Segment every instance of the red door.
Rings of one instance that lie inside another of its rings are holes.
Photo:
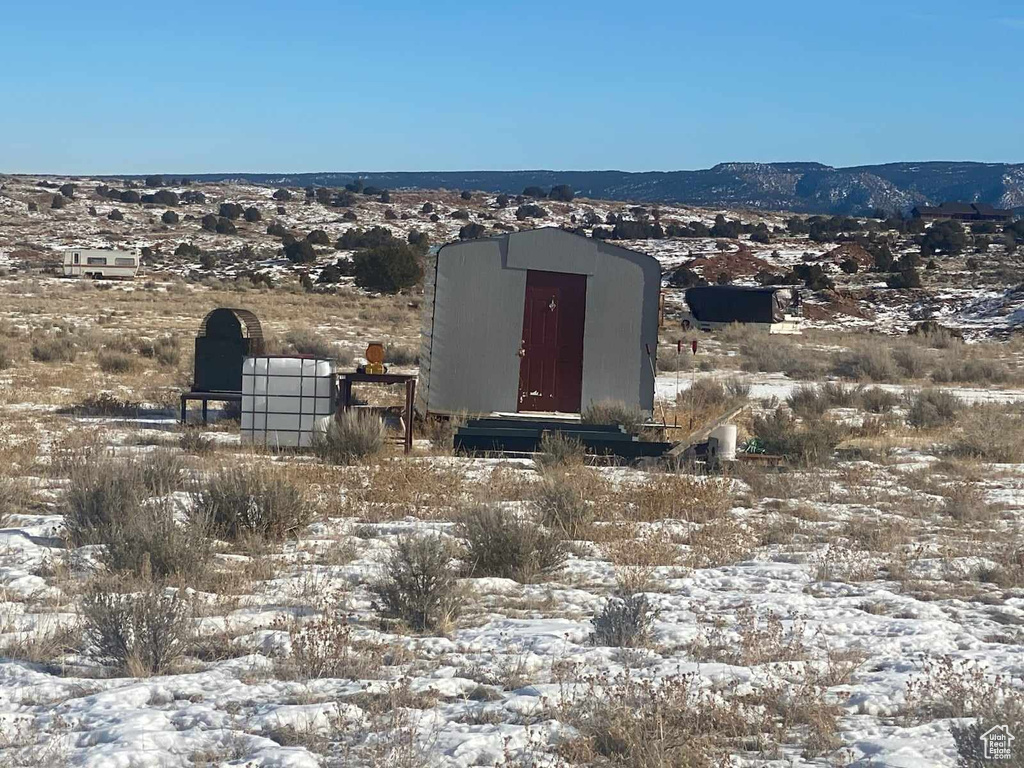
[[[583,342],[586,294],[586,275],[529,270],[527,276],[524,310],[518,405],[518,411],[546,411],[579,412],[581,404],[583,358]]]

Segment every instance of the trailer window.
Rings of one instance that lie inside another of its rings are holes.
[[[126,257],[119,257],[115,259],[115,266],[124,267],[131,267],[135,266],[134,258]]]
[[[80,263],[80,254],[76,252],[75,254],[74,252],[74,264],[77,264],[76,265]]]
[[[87,264],[93,266],[103,266],[107,265],[107,261],[106,257],[87,257]]]

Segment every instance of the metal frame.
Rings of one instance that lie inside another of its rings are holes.
[[[345,372],[337,375],[338,383],[338,395],[336,417],[345,411],[352,407],[352,387],[354,383],[373,383],[389,385],[405,384],[405,430],[403,438],[404,451],[407,455],[412,451],[413,437],[413,423],[417,375],[413,374],[370,374],[355,372]]]
[[[252,433],[253,443],[257,444],[255,438],[257,432],[263,432],[262,446],[268,446],[268,432],[288,434],[296,434],[296,448],[309,447],[301,445],[301,435],[306,432],[313,434],[315,430],[315,424],[318,418],[331,415],[332,409],[320,414],[316,409],[316,400],[321,399],[316,393],[316,380],[323,378],[330,378],[330,390],[327,397],[329,402],[336,401],[336,389],[333,375],[323,376],[305,376],[305,366],[300,366],[298,376],[275,375],[271,373],[271,361],[278,359],[296,359],[313,362],[315,368],[318,363],[324,362],[331,363],[330,359],[313,356],[289,355],[249,355],[248,358],[260,358],[268,361],[265,373],[246,373],[243,366],[242,377],[244,394],[246,378],[252,379],[252,386],[249,398],[256,399],[256,381],[261,378],[265,381],[264,394],[264,407],[261,411],[241,409],[242,419],[248,413],[253,419],[248,431]],[[298,380],[299,394],[269,394],[269,381],[273,376],[285,379]],[[271,414],[296,415],[299,427],[291,429],[268,428],[268,419]],[[299,400],[298,411],[293,414],[289,412],[269,411],[270,397]],[[305,414],[313,417],[313,426],[308,430],[302,429],[302,418]],[[313,381],[313,395],[304,394],[304,385],[307,378]],[[313,409],[310,413],[304,412],[304,400],[313,400]],[[257,416],[263,416],[263,427],[258,430],[254,422]],[[244,398],[240,394],[239,399],[244,405]]]

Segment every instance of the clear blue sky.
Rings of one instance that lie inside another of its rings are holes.
[[[353,4],[316,0],[285,2],[106,2],[50,1],[5,3],[0,26],[0,172],[107,173],[165,172],[521,169],[525,168],[659,170],[704,168],[722,161],[814,160],[836,165],[931,159],[1024,162],[1024,7],[1020,0],[901,0],[677,2],[519,2],[394,0]]]

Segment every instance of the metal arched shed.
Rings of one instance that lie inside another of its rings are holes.
[[[612,400],[653,411],[661,274],[660,264],[653,256],[555,228],[545,228],[447,244],[427,258],[417,408],[422,413],[562,412],[577,413],[593,402]]]

